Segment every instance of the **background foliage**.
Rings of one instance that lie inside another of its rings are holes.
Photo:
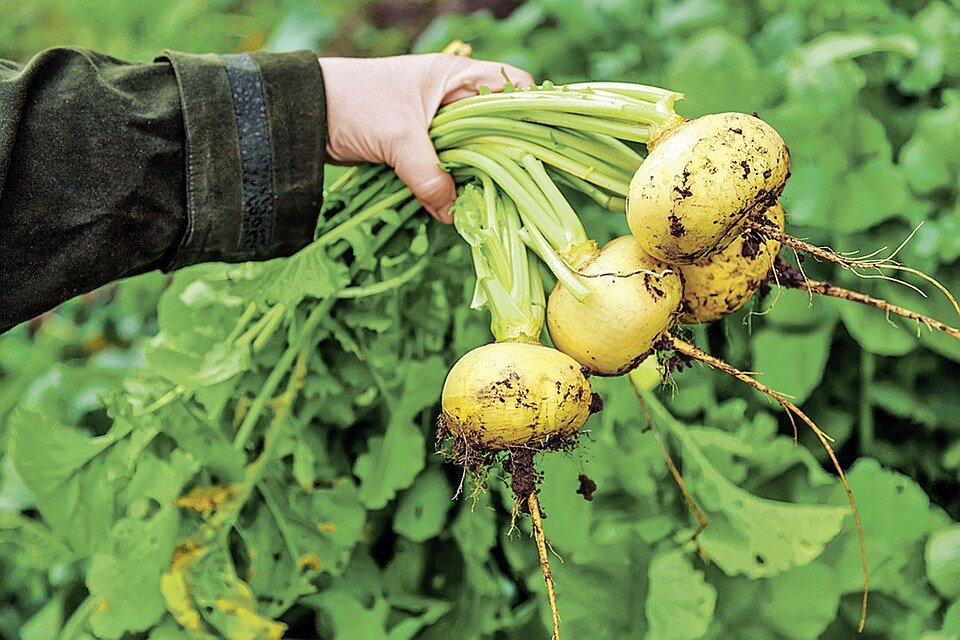
[[[203,51],[312,48],[327,53],[371,55],[438,49],[455,37],[471,41],[480,56],[516,63],[554,81],[616,79],[668,86],[687,93],[679,111],[688,116],[719,110],[757,111],[781,130],[794,156],[794,174],[784,198],[794,233],[845,250],[895,246],[921,221],[925,222],[901,257],[960,291],[960,5],[942,0],[585,1],[315,2],[0,0],[0,56],[21,60],[47,46],[74,42],[140,61],[163,48]],[[419,277],[371,302],[341,305],[316,338],[321,342],[283,443],[227,543],[231,554],[210,556],[194,588],[232,606],[197,609],[212,637],[271,638],[273,618],[289,626],[287,637],[357,639],[546,637],[542,586],[530,540],[509,530],[509,497],[496,478],[479,498],[451,500],[460,475],[433,455],[432,422],[442,377],[456,356],[486,339],[484,319],[464,309],[470,286],[466,256],[450,229],[416,225],[404,248],[430,261]],[[247,359],[216,349],[249,301],[261,313],[277,300],[224,281],[225,267],[203,265],[168,279],[153,273],[84,297],[0,339],[0,636],[24,638],[187,638],[159,584],[174,551],[215,509],[215,492],[173,503],[192,489],[236,482],[247,459],[228,446],[234,425],[300,328],[303,312]],[[579,451],[542,458],[547,535],[565,562],[556,564],[561,610],[568,637],[676,639],[715,638],[849,638],[857,618],[860,582],[856,543],[841,491],[810,439],[795,447],[784,419],[765,400],[699,367],[682,373],[654,404],[654,418],[711,523],[700,540],[711,561],[705,565],[688,540],[695,528],[625,380],[596,381],[607,401]],[[944,640],[960,634],[960,347],[949,341],[861,309],[776,290],[765,301],[695,336],[701,344],[794,396],[835,437],[863,512],[874,599],[864,638]],[[302,270],[252,266],[248,277],[273,278],[285,290],[316,299],[337,286],[336,264],[319,262]],[[951,319],[941,300],[808,263],[807,271]],[[600,237],[623,231],[623,221],[583,206],[589,229]],[[590,503],[576,493],[581,472],[600,486]],[[211,383],[211,365],[234,367]],[[397,265],[378,263],[366,269],[386,274]]]

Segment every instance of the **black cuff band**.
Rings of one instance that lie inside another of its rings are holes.
[[[233,104],[239,143],[244,209],[237,246],[237,250],[255,258],[265,256],[272,243],[274,232],[274,204],[276,193],[274,182],[266,100],[263,88],[263,78],[260,68],[249,54],[221,56],[232,88]]]
[[[164,52],[163,57],[171,62],[177,75],[186,132],[188,225],[184,239],[169,268],[174,269],[201,262],[259,260],[290,255],[312,241],[321,204],[326,142],[325,98],[319,61],[313,53],[304,51],[283,54],[257,53],[219,56]]]

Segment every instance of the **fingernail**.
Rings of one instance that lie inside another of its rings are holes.
[[[447,204],[439,208],[434,215],[437,219],[446,224],[449,224],[453,222],[453,218],[450,214],[451,205]]]

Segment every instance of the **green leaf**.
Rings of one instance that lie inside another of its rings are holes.
[[[371,437],[368,442],[368,452],[358,457],[354,467],[354,473],[360,480],[360,501],[369,509],[381,509],[399,490],[410,486],[424,466],[425,440],[421,431],[412,421],[419,412],[433,405],[439,397],[442,382],[446,369],[439,358],[430,358],[423,361],[413,361],[406,363],[405,369],[399,373],[402,381],[402,390],[395,402],[390,420],[383,437]]]
[[[438,535],[444,527],[447,513],[452,505],[453,489],[440,469],[433,468],[420,475],[416,483],[400,497],[397,511],[394,517],[393,527],[396,532],[415,542],[422,542]]]
[[[594,471],[594,465],[580,454],[574,453],[570,455],[545,455],[537,457],[537,465],[546,480],[541,484],[539,500],[548,517],[544,525],[550,529],[549,540],[565,557],[586,564],[595,551],[591,544],[591,533],[594,523],[593,501],[588,501],[577,492],[580,486],[579,475],[583,474],[599,483],[595,497],[603,495],[604,488],[599,485],[603,480]]]
[[[478,636],[490,633],[509,624],[516,612],[512,611],[510,600],[511,587],[503,582],[501,573],[489,560],[498,540],[497,514],[488,493],[483,493],[474,498],[460,498],[461,507],[449,530],[456,544],[457,554],[450,559],[454,563],[457,555],[462,562],[464,579],[460,587],[450,592],[453,609],[440,624],[439,631],[442,636],[444,628],[450,634],[459,633],[466,637]]]
[[[398,609],[411,614],[417,614],[405,618],[391,628],[389,634],[389,640],[413,640],[420,637],[420,631],[434,624],[448,613],[452,607],[450,603],[433,599],[410,596],[393,596],[387,600],[394,610]]]
[[[960,525],[955,525],[950,528],[933,533],[927,541],[925,549],[926,570],[929,581],[943,597],[953,599],[960,598]]]
[[[361,481],[360,500],[369,509],[378,509],[383,507],[395,496],[397,491],[410,486],[424,465],[425,442],[422,434],[415,425],[405,422],[392,422],[388,425],[385,437],[373,437],[368,440],[368,452],[358,457],[353,472]]]
[[[57,597],[48,602],[27,621],[19,630],[19,640],[55,640],[59,636],[65,621],[64,610],[64,603],[62,597]]]
[[[119,519],[112,528],[104,545],[93,557],[85,580],[95,607],[89,619],[91,627],[99,637],[111,639],[122,638],[126,632],[145,631],[158,622],[167,610],[159,586],[160,576],[168,568],[173,551],[177,545],[180,520],[178,511],[173,502],[196,469],[191,460],[180,452],[176,452],[168,464],[149,454],[143,456],[126,491],[128,517]],[[137,571],[130,571],[131,566],[137,566]]]
[[[287,487],[276,479],[262,481],[260,487],[276,531],[282,541],[289,565],[287,570],[308,570],[338,575],[344,571],[354,546],[361,540],[366,511],[359,505],[357,488],[349,478],[339,478],[329,486],[307,491]],[[268,557],[264,561],[271,563],[277,561]],[[253,566],[255,576],[259,567]],[[258,559],[262,552],[256,552]]]
[[[845,196],[839,205],[842,209],[830,225],[834,231],[844,233],[858,232],[897,216],[907,202],[908,194],[905,174],[885,158],[874,158],[844,175],[841,191]]]
[[[872,34],[871,33],[825,33],[806,44],[800,53],[802,63],[809,68],[814,69],[834,63],[838,61],[883,51],[896,52],[909,57],[917,53],[918,43],[910,37],[898,35],[883,37],[879,37]]]
[[[715,589],[704,580],[703,574],[693,569],[688,558],[679,549],[655,555],[648,568],[649,590],[645,605],[648,628],[646,637],[650,640],[694,640],[704,637],[712,620],[717,596]]]
[[[345,591],[332,590],[316,596],[316,602],[329,618],[336,640],[392,640],[386,629],[390,608],[387,602],[382,597],[375,600],[369,605],[361,602],[353,595]]]
[[[944,616],[942,631],[948,634],[954,634],[950,637],[957,637],[960,633],[960,600],[958,600],[953,602],[947,610]]]
[[[924,567],[919,555],[922,548],[919,544],[929,531],[933,522],[929,500],[917,483],[907,476],[882,468],[876,460],[862,457],[853,465],[847,476],[859,507],[863,527],[868,558],[871,566],[870,583],[872,591],[896,594],[908,602],[922,603],[930,599],[928,587],[918,583],[918,578],[924,575]],[[836,570],[840,586],[844,593],[859,593],[862,586],[859,546],[852,523],[848,522],[840,541],[823,560]],[[843,494],[842,487],[833,487],[834,499],[840,499]]]
[[[822,562],[814,562],[804,566],[795,568],[778,576],[765,580],[761,590],[762,598],[760,604],[761,615],[771,627],[790,640],[817,640],[836,616],[840,602],[841,590],[834,571]]]
[[[888,316],[882,311],[844,300],[830,301],[836,305],[845,327],[864,350],[878,355],[889,356],[902,356],[915,349],[918,345],[916,334],[911,332],[897,316]]]
[[[800,404],[807,400],[822,380],[830,350],[833,332],[833,323],[829,323],[819,328],[802,333],[787,333],[769,329],[763,329],[757,333],[752,343],[753,361],[753,370],[757,372],[757,379],[774,390],[790,397],[795,403]]]
[[[39,510],[50,527],[81,556],[90,553],[107,537],[115,517],[115,494],[129,478],[129,469],[120,457],[107,455],[112,447],[126,445],[131,434],[129,427],[119,426],[103,437],[90,438],[76,430],[46,419],[38,412],[23,410],[15,413],[11,420],[8,450],[18,475],[34,496]]]
[[[900,155],[900,163],[903,167],[910,186],[916,192],[926,194],[955,184],[960,162],[950,150],[955,149],[960,139],[960,93],[956,89],[945,91],[943,95],[944,105],[940,108],[923,112],[918,119],[912,135],[903,148]]]
[[[294,307],[306,298],[323,299],[330,297],[350,282],[346,266],[342,262],[333,260],[317,247],[310,246],[289,259],[276,261],[270,264],[275,266],[271,275],[267,277],[267,285],[260,293],[266,301],[273,303],[282,303],[290,307]],[[257,281],[257,287],[263,287],[263,281]]]
[[[782,502],[751,495],[722,475],[683,425],[667,414],[659,403],[648,400],[658,425],[668,430],[682,445],[683,474],[688,489],[693,492],[709,521],[699,540],[710,559],[728,575],[741,574],[754,578],[775,576],[791,568],[808,564],[821,554],[829,541],[839,534],[849,514],[849,507],[841,506]]]
[[[697,36],[672,57],[666,71],[666,85],[684,93],[685,97],[681,110],[691,116],[728,111],[750,112],[763,100],[765,85],[762,81],[753,52],[742,39],[726,31],[717,30],[707,32]]]
[[[120,639],[126,633],[146,630],[158,622],[167,609],[159,588],[159,578],[169,563],[172,550],[176,545],[178,519],[173,506],[166,506],[162,515],[143,521],[132,519],[120,519],[113,528],[105,546],[107,551],[93,556],[90,568],[86,578],[88,587],[95,602],[95,609],[90,618],[91,627],[100,638]]]
[[[837,315],[835,308],[819,297],[800,290],[790,289],[779,289],[775,287],[763,306],[764,320],[775,328],[784,332],[794,332],[798,333],[816,330],[831,322]]]

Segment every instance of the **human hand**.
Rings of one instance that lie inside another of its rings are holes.
[[[445,54],[422,54],[370,59],[338,58],[321,58],[327,102],[328,134],[327,152],[331,161],[341,164],[364,162],[385,163],[391,166],[432,216],[445,223],[453,222],[448,212],[456,197],[455,185],[449,174],[440,168],[438,158],[428,133],[431,122],[440,106],[476,94],[482,85],[501,92],[506,82],[504,72],[511,83],[519,87],[529,87],[535,82],[529,73],[509,65]]]

